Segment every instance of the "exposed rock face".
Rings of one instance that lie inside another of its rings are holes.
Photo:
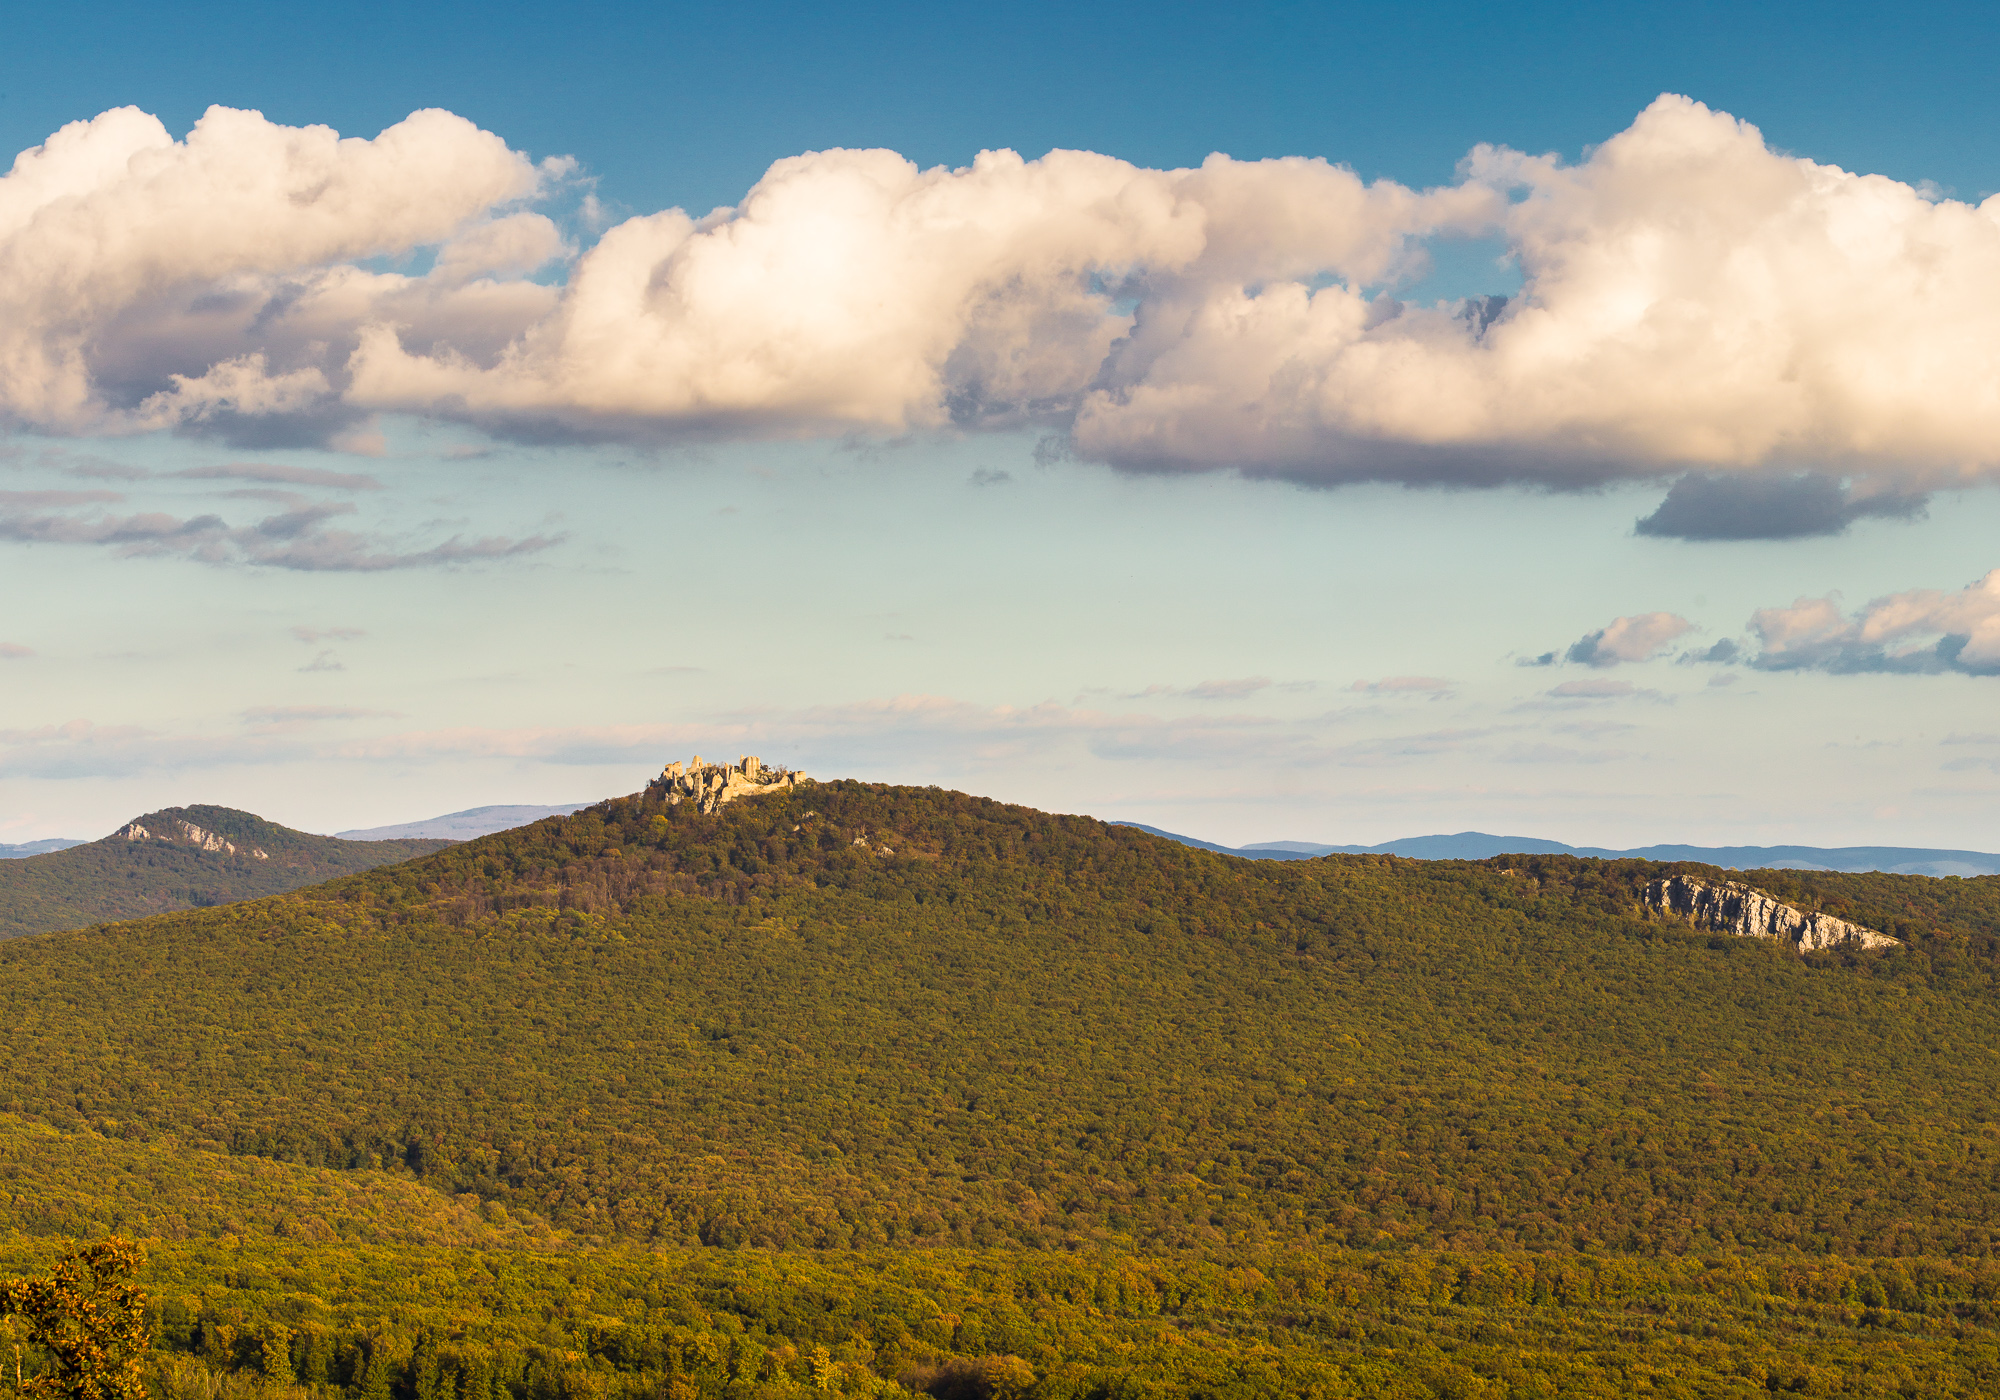
[[[254,846],[244,850],[220,835],[184,819],[174,821],[171,829],[156,833],[135,820],[114,833],[114,837],[133,841],[160,840],[193,845],[201,850],[235,855],[241,853],[259,860],[269,860],[268,853]]]
[[[691,800],[705,815],[734,799],[790,789],[810,781],[799,773],[776,767],[765,767],[756,756],[745,756],[735,765],[705,764],[697,754],[686,765],[676,762],[668,764],[658,779],[648,786],[648,797],[662,797],[670,806]]]
[[[1695,927],[1743,936],[1777,939],[1805,951],[1817,951],[1845,944],[1873,949],[1903,946],[1898,939],[1824,914],[1804,911],[1741,883],[1704,881],[1683,875],[1655,879],[1646,889],[1646,903],[1656,910],[1688,919]]]

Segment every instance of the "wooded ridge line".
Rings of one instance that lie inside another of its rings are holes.
[[[940,790],[823,781],[702,809],[652,790],[282,894],[0,943],[0,1220],[30,1268],[56,1234],[154,1239],[159,1366],[407,1399],[559,1400],[921,1390],[937,1395],[1624,1394],[1697,1376],[1697,1395],[1744,1384],[1976,1395],[2000,1365],[2000,882],[1527,855],[1429,863],[1376,854],[1248,862],[1108,825]],[[1669,882],[1716,891],[1735,884],[1817,926],[1868,929],[1893,945],[1745,937],[1654,907]]]

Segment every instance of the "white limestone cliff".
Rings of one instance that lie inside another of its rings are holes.
[[[660,798],[672,805],[691,800],[703,814],[713,813],[723,805],[738,798],[791,789],[810,781],[803,775],[780,767],[766,767],[757,756],[744,756],[735,765],[705,764],[697,754],[686,765],[676,761],[667,765],[659,778],[649,785],[648,796]]]
[[[1750,937],[1766,938],[1784,942],[1804,951],[1818,951],[1846,944],[1871,949],[1902,947],[1899,939],[1820,913],[1801,910],[1749,886],[1733,882],[1708,881],[1680,875],[1653,880],[1644,894],[1648,906],[1662,913],[1685,918],[1697,928]]]
[[[114,834],[114,838],[122,838],[131,841],[160,840],[185,842],[205,851],[234,855],[241,853],[259,860],[269,860],[268,853],[254,846],[244,850],[220,835],[184,819],[176,819],[171,828],[158,835],[137,821],[131,822]]]

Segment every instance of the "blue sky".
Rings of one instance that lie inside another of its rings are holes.
[[[94,5],[87,36],[58,8],[30,8],[10,18],[10,67],[0,114],[12,150],[36,143],[66,121],[132,102],[183,132],[211,102],[253,107],[286,124],[325,122],[348,134],[372,134],[423,105],[457,111],[535,155],[576,154],[602,179],[604,196],[636,210],[732,203],[773,160],[827,145],[888,145],[924,165],[962,163],[986,147],[1093,149],[1153,167],[1189,164],[1218,149],[1244,158],[1313,153],[1413,184],[1438,183],[1478,141],[1571,153],[1609,136],[1661,91],[1683,92],[1759,124],[1776,145],[1846,167],[1950,186],[1969,196],[1999,189],[2000,132],[1986,56],[1997,25],[1989,5],[1809,4],[1411,4],[1397,5],[610,5]]]
[[[1995,263],[1977,206],[2000,185],[1987,13],[1852,7],[1016,7],[990,16],[930,7],[537,10],[103,6],[87,40],[52,13],[22,23],[0,112],[13,151],[128,103],[165,127],[102,123],[35,169],[105,182],[60,238],[1,222],[0,294],[33,331],[0,348],[0,578],[15,603],[0,634],[0,841],[99,833],[161,804],[224,801],[313,831],[385,823],[483,803],[581,800],[634,789],[667,757],[752,751],[821,774],[933,783],[1231,839],[1361,841],[1476,827],[1616,846],[1657,840],[1999,846],[2000,734],[1983,640],[2000,505],[1987,481],[1989,425],[1950,376],[1991,384]],[[507,338],[552,342],[583,268],[666,267],[693,248],[679,321],[637,349],[506,356]],[[762,213],[683,232],[645,216],[739,203],[772,163],[835,147],[884,147],[950,172],[988,149],[1089,151],[1124,162],[980,169],[936,182],[889,165],[799,164]],[[237,255],[201,211],[288,161],[326,163]],[[365,139],[431,106],[477,125],[410,128],[403,159],[353,174],[278,130],[320,123]],[[1680,207],[1705,215],[1681,260],[1733,238],[1726,264],[1634,281],[1576,272],[1675,238]],[[1710,340],[1691,348],[1584,334],[1639,286]],[[1183,180],[1213,150],[1245,162],[1304,155],[1432,197],[1418,208],[1301,167],[1238,166]],[[75,303],[48,310],[53,265],[96,238]],[[338,235],[279,217],[341,183]],[[1202,325],[1282,312],[1254,355]],[[912,209],[957,224],[952,257],[904,237]],[[901,191],[877,237],[850,200],[856,184]],[[1717,351],[1774,328],[1786,347],[1709,373]],[[263,113],[181,146],[211,103]],[[1924,258],[1947,286],[1870,300]],[[1461,167],[1480,142],[1559,162]],[[1162,199],[1200,210],[1209,254],[1197,256]],[[1125,199],[1115,235],[1061,220]],[[754,285],[726,260],[767,231]],[[1461,298],[1511,296],[1475,329]],[[1344,359],[1312,359],[1351,312]],[[1793,158],[1888,180],[1832,182]],[[666,240],[616,263],[619,238]]]

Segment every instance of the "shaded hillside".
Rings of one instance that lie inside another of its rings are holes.
[[[442,849],[451,843],[439,840],[355,842],[294,831],[245,812],[201,804],[149,813],[102,840],[0,864],[0,939],[188,908],[207,907],[280,893]]]
[[[1861,918],[1904,900],[1909,951],[1812,959],[1643,918],[1634,894],[1642,863],[1416,863],[1375,856],[1246,863],[1103,825],[942,792],[838,783],[734,804],[712,818],[626,799],[281,898],[12,943],[0,950],[0,1108],[72,1130],[159,1134],[314,1166],[400,1162],[432,1185],[524,1206],[587,1236],[800,1246],[1130,1241],[1176,1249],[1285,1241],[1678,1251],[1707,1248],[1988,1253],[1999,1239],[2000,1067],[1993,882],[1791,874]]]

